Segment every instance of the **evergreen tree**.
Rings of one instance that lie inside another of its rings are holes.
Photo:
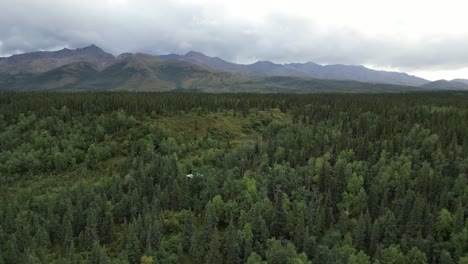
[[[228,264],[237,264],[242,263],[241,250],[241,246],[240,237],[234,225],[232,220],[231,220],[224,236],[224,246],[223,251],[225,258],[225,263]]]
[[[127,257],[128,262],[131,264],[139,264],[141,259],[141,250],[140,243],[137,237],[134,225],[130,224],[128,229],[128,233],[126,235],[126,240],[125,249]]]
[[[194,215],[190,212],[185,220],[185,222],[183,232],[183,236],[182,245],[185,252],[187,252],[189,251],[192,244],[192,238],[194,234],[194,225],[193,220],[194,222],[193,216]]]
[[[276,237],[277,238],[283,238],[285,235],[285,231],[287,223],[286,214],[285,210],[283,206],[283,194],[281,193],[277,193],[276,201],[275,205],[274,214],[271,226],[271,235]]]
[[[252,252],[253,248],[253,234],[252,229],[250,224],[245,224],[241,234],[242,245],[242,249],[243,261],[246,262],[248,257],[249,257]]]
[[[94,264],[105,264],[109,263],[109,260],[105,251],[101,246],[99,243],[99,241],[95,240],[93,243],[93,247],[91,251],[88,259],[89,263]]]
[[[219,235],[217,229],[215,229],[215,232],[211,241],[207,254],[205,263],[212,264],[217,264],[222,263],[223,258],[220,252],[220,242]]]
[[[204,221],[204,240],[207,246],[209,243],[211,241],[215,231],[217,227],[217,224],[218,220],[216,214],[216,210],[212,202],[208,202],[208,203],[205,208]]]
[[[368,232],[368,223],[367,223],[365,215],[361,214],[359,217],[358,221],[353,233],[353,242],[356,248],[360,250],[364,250],[368,247],[366,247],[367,243],[366,244]]]
[[[382,250],[378,253],[379,257],[378,260],[379,260],[381,264],[394,264],[405,263],[406,259],[404,255],[401,251],[399,246],[393,245],[391,245],[391,246]]]
[[[443,92],[435,96],[431,93],[374,95],[240,94],[114,93],[62,93],[58,94],[3,93],[0,98],[0,209],[0,263],[184,263],[226,262],[231,263],[308,263],[310,258],[316,263],[442,263],[465,263],[468,251],[467,202],[468,126],[462,126],[468,118],[467,93]],[[197,130],[183,125],[197,119]]]
[[[205,247],[206,247],[204,243],[204,233],[200,231],[196,230],[193,234],[191,241],[191,245],[190,250],[189,252],[192,258],[195,263],[203,263],[205,256],[205,251],[206,253]]]
[[[368,256],[362,251],[360,251],[356,254],[350,255],[349,258],[348,263],[351,264],[371,264],[371,262],[369,256]]]
[[[113,241],[114,237],[113,231],[114,227],[114,217],[111,210],[112,210],[112,206],[110,202],[107,202],[105,206],[104,216],[102,220],[102,224],[100,225],[99,236],[101,240],[105,243],[110,243]]]
[[[407,253],[406,260],[407,258],[407,263],[422,264],[428,263],[427,262],[427,258],[425,254],[418,249],[414,247]]]

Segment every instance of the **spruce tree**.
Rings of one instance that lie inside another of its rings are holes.
[[[209,249],[207,253],[205,263],[210,264],[218,264],[222,263],[223,258],[220,251],[220,245],[221,247],[219,235],[217,229],[215,229],[215,231],[209,246]]]

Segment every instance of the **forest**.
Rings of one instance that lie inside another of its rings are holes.
[[[315,264],[341,263],[358,264],[417,264],[421,263],[468,264],[468,92],[417,92],[393,94],[230,94],[113,92],[93,93],[0,93],[0,263],[43,263],[66,264],[136,263]]]

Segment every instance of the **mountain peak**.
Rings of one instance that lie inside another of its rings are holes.
[[[265,60],[263,61],[258,61],[252,64],[246,66],[248,66],[248,67],[256,70],[265,71],[271,71],[281,67],[281,65],[277,64],[274,63],[270,61]]]
[[[128,52],[124,53],[123,53],[117,56],[116,58],[119,59],[123,59],[131,57],[133,54]]]
[[[190,51],[184,55],[190,57],[196,57],[194,56],[201,57],[207,57],[206,55],[200,52],[194,51]]]
[[[91,45],[77,50],[91,51],[96,52],[105,52],[102,49],[97,46],[93,44],[91,44]]]
[[[276,64],[270,61],[266,60],[261,60],[263,61],[258,61],[252,64],[253,65],[276,65]]]

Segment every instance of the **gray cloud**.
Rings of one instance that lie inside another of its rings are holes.
[[[176,2],[135,0],[128,4],[110,1],[72,0],[44,0],[40,1],[28,0],[0,0],[3,11],[0,17],[0,51],[3,55],[40,50],[51,50],[64,47],[75,48],[95,44],[116,55],[123,52],[144,52],[154,54],[183,53],[194,50],[235,62],[248,63],[258,60],[271,60],[277,62],[299,62],[312,61],[325,64],[367,64],[384,67],[394,67],[406,70],[438,69],[453,69],[468,67],[468,35],[461,35],[457,37],[432,36],[411,42],[386,37],[366,35],[347,27],[323,28],[311,18],[299,18],[282,13],[271,13],[261,21],[254,22],[243,19],[226,19],[224,15],[225,9],[217,6],[206,7],[198,5]]]

